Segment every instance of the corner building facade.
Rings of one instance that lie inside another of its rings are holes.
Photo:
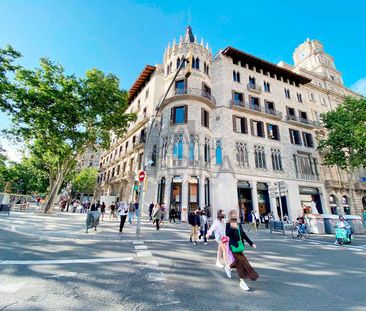
[[[241,218],[245,221],[252,209],[262,215],[272,212],[277,219],[282,212],[293,219],[303,212],[362,214],[363,209],[362,200],[366,201],[365,187],[357,181],[363,172],[356,173],[354,185],[354,202],[349,201],[346,174],[337,168],[327,168],[320,165],[321,159],[317,151],[317,136],[324,134],[320,121],[320,113],[333,109],[347,96],[361,96],[344,87],[341,75],[336,69],[332,57],[325,53],[320,41],[308,40],[297,48],[293,55],[295,66],[281,62],[276,65],[231,47],[220,50],[214,57],[207,43],[194,38],[191,27],[187,27],[185,35],[168,47],[165,51],[162,65],[146,66],[131,88],[129,112],[137,112],[138,118],[122,139],[114,139],[110,150],[104,152],[101,159],[98,186],[99,195],[129,202],[135,199],[136,175],[143,165],[144,152],[147,158],[145,189],[143,207],[145,211],[151,202],[164,203],[168,209],[174,206],[179,212],[181,220],[186,221],[189,211],[209,206],[214,216],[219,208],[227,212],[238,208]],[[193,53],[191,74],[186,78],[186,63],[173,83],[174,75],[188,53]],[[172,82],[172,87],[164,100],[164,94]]]

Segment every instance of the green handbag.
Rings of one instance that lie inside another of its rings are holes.
[[[232,245],[230,247],[232,252],[235,253],[240,253],[244,251],[245,249],[245,247],[241,237],[240,228],[239,226],[238,228],[239,236],[240,240],[238,242],[238,246],[236,247]]]

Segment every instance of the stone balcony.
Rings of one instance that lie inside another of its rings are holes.
[[[230,107],[233,108],[246,111],[255,114],[260,114],[269,118],[275,119],[279,120],[282,119],[282,113],[279,111],[273,109],[269,109],[265,107],[257,105],[251,105],[247,102],[232,100],[234,99],[230,100]]]
[[[321,126],[320,122],[314,121],[293,115],[286,115],[286,120],[289,124],[290,123],[297,125],[301,125],[308,128],[317,128],[321,127]]]
[[[328,188],[335,188],[339,189],[343,188],[343,183],[341,181],[332,179],[326,179],[325,182],[325,187]]]
[[[262,90],[261,86],[258,85],[253,83],[248,83],[247,86],[247,90],[254,93],[259,94],[263,93],[262,92]]]
[[[164,101],[164,104],[167,104],[175,100],[184,99],[190,99],[202,101],[212,107],[212,108],[216,106],[216,99],[211,93],[198,88],[187,88],[181,89],[177,88],[172,90],[171,90]]]

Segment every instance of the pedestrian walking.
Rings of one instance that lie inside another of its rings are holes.
[[[194,245],[197,245],[197,240],[198,228],[200,224],[199,217],[197,209],[196,211],[191,211],[188,216],[188,222],[191,226],[190,242],[192,243],[193,241]]]
[[[207,245],[207,238],[206,236],[208,228],[208,219],[205,211],[203,209],[200,214],[200,230],[199,241],[203,235],[204,239],[204,245]]]
[[[101,207],[101,211],[102,221],[104,221],[104,217],[106,208],[106,206],[104,202],[102,202]]]
[[[138,219],[139,209],[139,205],[138,201],[135,201],[134,205],[135,215],[136,215],[136,219]]]
[[[121,203],[119,206],[118,211],[118,213],[120,217],[120,225],[119,232],[122,233],[125,222],[127,217],[128,209],[128,208],[125,203]]]
[[[229,239],[229,245],[231,250],[234,257],[234,262],[229,266],[232,268],[236,268],[238,275],[240,279],[240,288],[247,291],[250,289],[244,280],[248,278],[253,281],[257,280],[259,276],[257,272],[253,269],[249,262],[243,253],[244,249],[245,249],[244,240],[252,247],[256,249],[256,245],[252,242],[244,231],[242,225],[239,223],[238,225],[237,212],[231,210],[230,215],[229,223],[226,224],[226,235]]]
[[[175,218],[177,218],[178,214],[174,206],[173,206],[170,211],[169,214],[169,221],[171,224],[172,220],[175,224],[176,223]]]
[[[99,200],[98,199],[96,206],[96,210],[99,211],[101,206],[101,204]]]
[[[227,239],[225,229],[226,231],[226,225],[224,220],[225,216],[222,210],[218,210],[217,214],[217,218],[209,229],[206,235],[207,239],[208,238],[214,233],[215,237],[215,241],[218,243],[216,262],[216,266],[220,268],[224,268],[225,266],[225,271],[228,277],[231,278],[231,271],[230,267],[228,263],[227,252]],[[220,261],[221,258],[223,258],[225,265],[223,265]]]
[[[152,221],[152,212],[154,208],[154,203],[152,202],[149,207],[149,221]]]
[[[249,226],[248,231],[249,233],[251,229],[253,226],[253,228],[257,233],[257,224],[256,217],[254,211],[251,211],[250,215],[249,213]]]
[[[134,214],[135,210],[135,206],[133,202],[131,202],[128,207],[128,220],[129,224],[132,224]]]
[[[113,201],[112,203],[109,208],[110,208],[110,219],[117,219],[116,212],[116,206]],[[119,205],[117,206],[119,206],[121,202],[116,203]]]
[[[165,217],[166,209],[164,204],[161,204],[160,207],[161,214],[160,223],[161,226],[165,226]]]
[[[269,218],[268,214],[265,214],[264,217],[265,226],[268,230],[269,226]]]
[[[161,213],[161,209],[159,205],[160,204],[156,204],[152,212],[153,224],[155,223],[156,227],[156,230],[158,230],[160,229]]]

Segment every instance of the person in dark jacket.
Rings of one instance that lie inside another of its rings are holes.
[[[152,212],[154,208],[154,203],[152,202],[149,207],[149,221],[152,221]]]
[[[190,242],[192,243],[193,242],[196,246],[197,244],[197,238],[198,228],[200,224],[199,217],[197,209],[196,211],[191,211],[188,216],[188,222],[191,226]]]
[[[169,220],[170,224],[173,220],[174,223],[176,223],[175,218],[177,218],[178,214],[175,208],[173,207],[172,207],[169,213]]]
[[[255,270],[252,267],[243,253],[244,252],[234,252],[233,247],[239,247],[239,241],[242,241],[244,244],[244,239],[251,247],[256,248],[256,245],[252,242],[244,231],[241,224],[238,224],[237,213],[236,211],[230,211],[230,219],[226,226],[226,235],[229,239],[229,245],[234,257],[235,261],[231,264],[230,268],[236,268],[238,274],[240,279],[240,287],[244,290],[248,291],[249,289],[244,279],[248,278],[252,280],[257,280],[259,276]]]

